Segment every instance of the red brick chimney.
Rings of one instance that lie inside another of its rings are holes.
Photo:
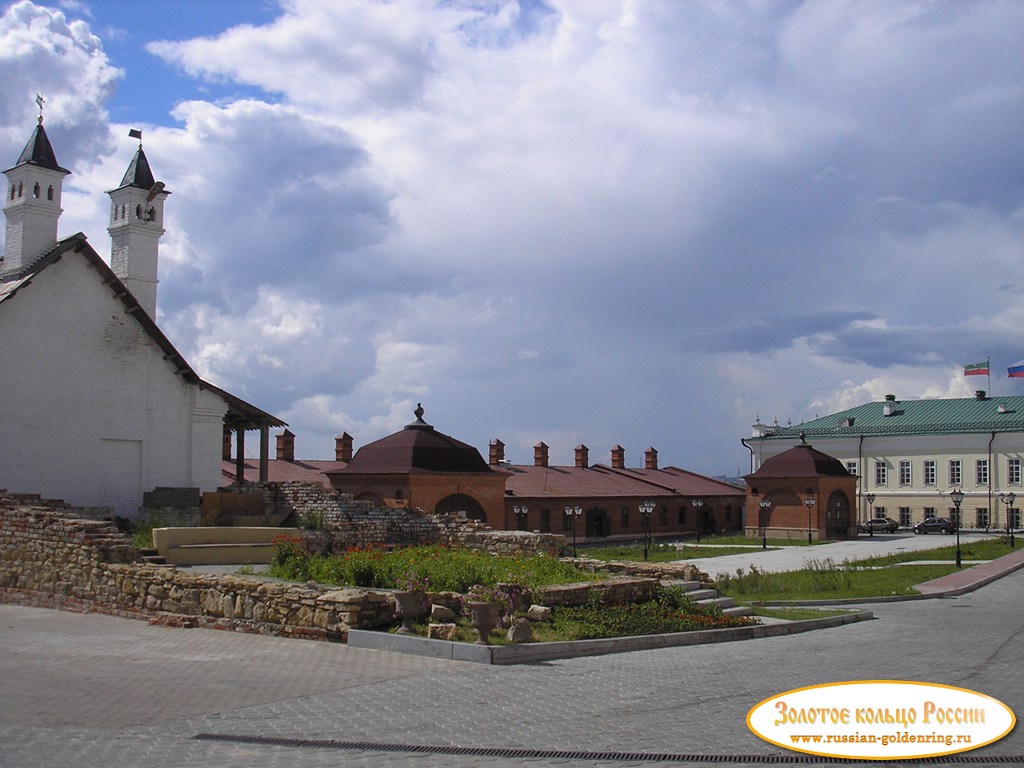
[[[489,465],[496,466],[502,464],[505,458],[504,450],[505,446],[503,442],[499,439],[494,439],[489,446]]]
[[[534,466],[539,467],[549,467],[549,447],[543,442],[539,442],[534,447]]]
[[[625,469],[625,449],[620,445],[616,445],[611,450],[611,467],[617,469]]]
[[[294,441],[295,435],[287,429],[276,436],[276,459],[282,461],[294,462]]]
[[[575,450],[575,468],[588,468],[589,464],[589,450],[582,442]]]
[[[353,437],[346,432],[335,438],[335,461],[340,462],[351,462],[353,454]]]
[[[645,469],[651,469],[655,470],[658,469],[658,452],[652,446],[645,451]]]

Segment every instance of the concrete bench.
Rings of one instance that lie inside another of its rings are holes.
[[[265,564],[271,561],[275,540],[284,537],[299,537],[302,533],[296,528],[258,527],[235,526],[231,527],[184,527],[158,528],[153,530],[154,546],[167,563],[178,565],[210,565]]]

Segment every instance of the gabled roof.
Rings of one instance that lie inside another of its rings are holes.
[[[802,433],[817,439],[827,438],[869,436],[1013,432],[1024,431],[1024,396],[979,397],[959,398],[872,402],[794,426],[784,427],[769,427],[765,437],[751,439],[795,439]],[[885,415],[887,405],[892,415]]]
[[[223,398],[229,407],[224,423],[230,427],[252,429],[263,427],[283,427],[286,423],[251,404],[201,379],[177,350],[124,284],[89,244],[84,234],[78,233],[60,241],[22,273],[0,282],[0,303],[11,300],[20,292],[27,289],[31,284],[46,268],[67,256],[78,255],[86,259],[104,285],[108,286],[118,300],[123,304],[126,313],[133,316],[162,351],[165,359],[174,365],[176,374],[206,390],[213,392]]]
[[[72,172],[63,168],[57,163],[55,155],[43,125],[40,121],[18,159],[17,164],[7,171],[25,164],[33,165],[61,172],[66,175]]]
[[[748,479],[783,478],[842,477],[849,477],[850,473],[839,460],[812,447],[804,442],[764,461],[757,471],[747,476]]]
[[[620,469],[598,464],[584,468],[569,466],[504,465],[501,469],[509,474],[506,484],[506,495],[530,498],[631,497],[642,498],[667,495],[706,496],[743,495],[743,491],[737,487],[675,467],[660,469]]]
[[[315,483],[331,489],[332,487],[326,473],[340,470],[346,466],[345,462],[310,460],[288,461],[273,459],[268,461],[268,482],[294,482]],[[243,472],[245,481],[251,483],[259,483],[259,459],[245,459]],[[223,459],[222,464],[222,486],[227,486],[236,482],[236,465],[234,460]]]
[[[462,473],[490,473],[494,472],[474,447],[439,432],[422,420],[423,410],[419,404],[415,413],[416,421],[406,426],[401,430],[360,448],[346,467],[339,471],[339,475],[354,474]]]

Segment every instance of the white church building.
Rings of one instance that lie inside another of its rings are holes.
[[[216,490],[221,481],[221,459],[233,431],[239,462],[243,460],[245,431],[259,429],[262,477],[266,477],[268,430],[285,424],[258,408],[202,380],[156,325],[158,251],[168,190],[154,178],[141,144],[119,186],[109,193],[112,249],[109,267],[81,233],[57,239],[63,178],[71,172],[58,165],[41,118],[17,163],[4,172],[8,182],[4,204],[6,235],[0,278],[0,489],[62,499],[75,506],[108,507],[118,516],[137,517],[145,492],[158,487]]]

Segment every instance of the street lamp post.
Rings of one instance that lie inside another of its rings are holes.
[[[704,503],[702,499],[697,498],[691,501],[692,506],[695,508],[696,516],[696,540],[697,544],[700,544],[701,538],[701,532],[703,520],[702,517],[702,508]]]
[[[867,523],[869,531],[869,537],[873,538],[873,527],[870,522],[873,518],[873,505],[877,495],[870,493],[864,495],[868,505],[867,516]]]
[[[1015,494],[1011,492],[1006,494],[1000,493],[998,498],[1006,505],[1006,517],[1007,533],[1011,550],[1015,548],[1015,543],[1013,531],[1011,523],[1012,506],[1016,498]]]
[[[564,511],[566,515],[572,518],[573,542],[573,557],[576,558],[577,556],[576,522],[583,511],[579,505],[574,507],[565,507]]]
[[[517,529],[523,531],[527,530],[526,522],[527,524],[528,507],[524,505],[520,506],[514,506],[514,511],[517,517]]]
[[[650,518],[656,504],[652,501],[646,501],[639,504],[639,510],[644,526],[644,538],[643,557],[644,561],[648,561],[650,542]]]
[[[762,545],[763,550],[767,550],[766,537],[767,516],[773,503],[768,500],[761,500],[759,503],[761,519]]]
[[[808,545],[812,544],[812,525],[811,516],[812,510],[816,502],[816,498],[813,494],[809,493],[804,499],[804,503],[807,507],[808,513]]]
[[[954,523],[957,537],[956,546],[956,568],[962,568],[962,561],[960,543],[960,507],[964,498],[963,492],[959,489],[954,489],[950,494],[950,498],[955,507],[955,518]]]

